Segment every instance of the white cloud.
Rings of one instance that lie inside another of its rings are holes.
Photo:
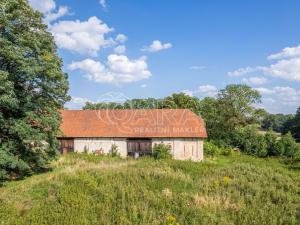
[[[264,66],[252,67],[241,68],[237,70],[232,72],[228,72],[229,77],[230,76],[240,76],[248,74],[254,72],[260,72],[266,75],[268,75],[274,77],[281,78],[287,80],[296,81],[300,81],[300,58],[290,58],[292,59],[280,60],[268,66]]]
[[[189,96],[193,97],[194,93],[193,95],[193,91],[189,90],[182,90],[181,93],[183,93]]]
[[[206,68],[205,66],[192,66],[188,69],[195,70],[202,70]]]
[[[277,87],[267,88],[254,88],[257,90],[262,94],[262,103],[260,106],[267,109],[269,112],[274,113],[295,113],[295,112],[298,106],[299,108],[300,102],[300,90],[295,89],[291,87],[285,86],[286,87],[279,86],[275,86]]]
[[[52,12],[45,15],[44,21],[48,24],[52,22],[53,21],[54,21],[63,16],[69,14],[69,8],[66,6],[60,6],[57,12]]]
[[[29,0],[29,5],[30,3],[31,7],[40,12],[44,14],[44,22],[48,24],[49,26],[50,22],[54,21],[63,16],[69,14],[69,8],[66,6],[60,6],[58,10],[55,13],[56,5],[55,1],[51,0]]]
[[[230,76],[240,76],[255,72],[260,72],[266,75],[268,75],[274,77],[292,81],[300,81],[300,44],[299,46],[291,48],[287,48],[283,49],[280,53],[274,54],[269,56],[268,59],[277,59],[277,61],[267,66],[263,66],[249,67],[241,68],[237,70],[230,72],[226,73]]]
[[[218,91],[217,87],[216,87],[212,85],[201,85],[195,90],[182,90],[181,92],[186,94],[190,96],[209,97],[213,97],[216,96]]]
[[[241,76],[251,73],[256,72],[260,70],[260,67],[243,67],[245,68],[240,68],[234,71],[230,72],[227,73],[228,76],[235,77]]]
[[[147,47],[142,48],[141,50],[144,51],[153,52],[157,52],[162,50],[171,48],[172,46],[172,44],[170,43],[162,43],[158,40],[154,40],[156,41],[153,41],[151,45]]]
[[[116,38],[116,41],[122,43],[126,42],[128,38],[126,35],[122,34],[118,34]]]
[[[281,52],[274,54],[273,54],[269,56],[268,57],[269,60],[279,59],[288,58],[296,57],[300,57],[300,45],[299,45],[295,47],[288,47],[284,48]]]
[[[264,73],[272,76],[288,80],[296,81],[300,81],[300,58],[293,58],[291,59],[285,60],[281,60],[273,64],[268,67],[264,67],[263,70]]]
[[[122,54],[126,52],[126,47],[124,45],[120,45],[114,48],[114,52],[117,54]]]
[[[84,106],[85,106],[86,101],[87,102],[94,102],[92,101],[91,100],[87,98],[77,97],[73,97],[72,96],[71,101],[70,101],[65,104],[65,107],[69,109],[80,109]]]
[[[197,94],[201,94],[201,95],[206,97],[207,96],[213,97],[214,96],[217,94],[218,90],[215,86],[211,85],[202,85],[198,87],[196,91],[193,92]]]
[[[268,82],[268,79],[264,77],[251,77],[247,78],[243,78],[242,81],[248,84],[259,85],[260,85],[264,84]]]
[[[94,16],[85,21],[81,21],[77,20],[73,21],[60,21],[49,28],[54,36],[56,43],[58,47],[82,54],[87,54],[91,56],[97,56],[97,55],[101,48],[111,46],[115,43],[112,39],[105,39],[105,34],[106,34],[114,30],[109,27],[99,19]]]
[[[99,4],[105,9],[107,9],[107,4],[106,0],[99,0]]]
[[[139,86],[142,88],[146,88],[147,86],[147,84],[143,84]]]
[[[36,10],[41,12],[43,13],[47,13],[55,9],[56,7],[56,5],[54,1],[52,0],[29,0],[29,2],[30,6]]]
[[[79,69],[84,72],[87,78],[92,81],[100,83],[111,83],[115,84],[124,83],[128,83],[137,81],[147,79],[151,76],[151,72],[148,70],[148,66],[146,62],[146,57],[142,57],[138,59],[134,60],[130,60],[127,56],[123,55],[117,55],[113,54],[108,56],[107,61],[105,65],[98,61],[95,61],[91,59],[86,59],[82,61],[77,62],[73,62],[73,63],[69,65],[69,69],[72,70]]]

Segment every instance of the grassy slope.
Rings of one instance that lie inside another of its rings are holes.
[[[199,163],[175,161],[155,161],[151,159],[145,159],[136,161],[105,158],[85,155],[71,155],[53,164],[54,170],[48,173],[33,176],[21,181],[10,182],[0,189],[0,224],[53,224],[171,224],[236,224],[300,224],[300,180],[299,171],[290,171],[274,159],[258,159],[247,156],[220,157],[216,160]]]

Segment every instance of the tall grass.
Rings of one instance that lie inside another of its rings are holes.
[[[275,159],[259,159],[248,156],[240,156],[220,157],[215,160],[198,163],[186,161],[157,161],[147,158],[136,161],[87,155],[82,155],[70,155],[52,164],[53,171],[44,174],[36,175],[21,181],[8,182],[0,190],[0,224],[54,224],[119,224],[206,224],[255,224],[259,225],[282,224],[300,224],[300,180],[299,171],[290,169]]]

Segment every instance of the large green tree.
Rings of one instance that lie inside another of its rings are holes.
[[[299,107],[294,118],[292,120],[291,131],[293,136],[296,140],[300,141],[300,107]]]
[[[62,61],[57,54],[57,49],[52,36],[47,30],[47,26],[42,23],[42,15],[31,8],[26,0],[0,0],[0,7],[0,107],[0,180],[10,177],[19,177],[35,171],[41,168],[51,159],[57,154],[57,142],[55,137],[59,129],[60,119],[58,109],[62,108],[64,104],[69,98],[67,95],[68,87],[67,74],[63,73],[62,69]]]

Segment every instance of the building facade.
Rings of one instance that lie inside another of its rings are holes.
[[[60,142],[62,152],[87,152],[89,153],[98,152],[106,154],[110,152],[113,145],[117,147],[118,151],[122,157],[151,155],[154,145],[161,143],[170,146],[171,152],[173,159],[200,161],[203,159],[203,139],[207,137],[205,127],[204,121],[195,114],[189,110],[183,109],[143,109],[137,110],[65,110],[61,111],[62,120],[61,129],[61,134],[58,138]]]

